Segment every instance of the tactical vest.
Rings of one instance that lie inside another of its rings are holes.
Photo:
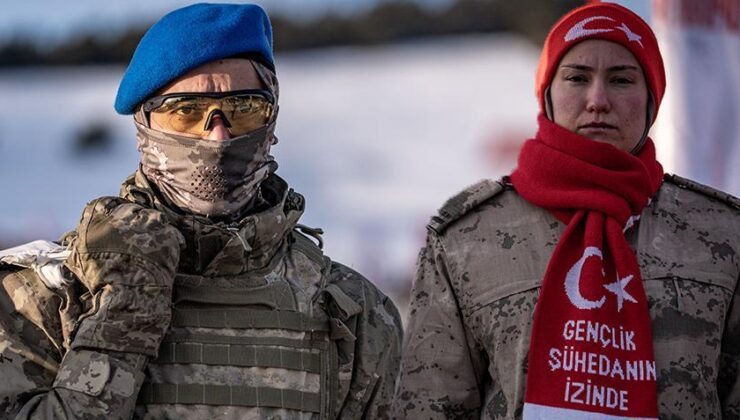
[[[178,274],[174,284],[172,322],[156,359],[150,362],[137,404],[137,416],[175,416],[176,406],[228,406],[254,409],[241,414],[256,418],[294,414],[319,419],[334,418],[339,395],[344,387],[340,385],[340,349],[353,344],[354,336],[344,323],[362,309],[336,285],[329,282],[328,274],[331,262],[311,240],[295,230],[289,236],[286,252],[280,252],[266,269],[231,277],[205,278],[201,276]],[[302,266],[300,276],[296,276],[292,265]],[[308,271],[316,274],[307,278]]]

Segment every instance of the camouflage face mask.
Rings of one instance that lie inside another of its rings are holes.
[[[138,144],[143,172],[168,200],[181,209],[198,215],[222,217],[236,214],[248,205],[257,192],[261,182],[277,169],[277,163],[269,153],[271,147],[275,142],[274,132],[275,124],[274,120],[269,125],[249,133],[223,141],[204,140],[156,131],[136,122]]]

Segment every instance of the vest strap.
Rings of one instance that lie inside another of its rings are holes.
[[[160,348],[159,357],[152,363],[161,364],[199,364],[229,366],[281,368],[314,373],[321,373],[321,360],[319,354],[290,348],[255,346],[191,343],[165,343]]]
[[[309,332],[318,331],[331,331],[327,320],[316,320],[300,312],[272,310],[258,310],[250,308],[209,309],[187,308],[174,308],[172,314],[172,327],[221,328],[252,329],[280,329]]]
[[[221,305],[261,305],[280,310],[296,310],[297,307],[293,293],[289,285],[285,282],[275,282],[266,285],[244,289],[215,288],[206,286],[178,285],[173,290],[174,295],[173,300],[175,304],[183,301]]]
[[[225,406],[263,407],[280,408],[308,412],[319,413],[321,401],[319,393],[310,393],[294,390],[263,387],[217,385],[145,383],[140,392],[138,401],[142,404],[195,404]]]
[[[339,316],[342,321],[345,321],[351,317],[362,312],[362,307],[345,293],[337,284],[331,283],[324,289],[332,298],[337,307],[338,311],[337,315]]]
[[[272,346],[277,346],[300,349],[316,349],[323,350],[327,348],[329,343],[325,338],[329,335],[324,332],[317,333],[315,337],[300,339],[277,337],[259,337],[227,336],[214,334],[179,331],[170,331],[164,338],[163,343],[197,343],[210,344]]]

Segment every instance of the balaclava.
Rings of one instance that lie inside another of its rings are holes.
[[[277,110],[278,84],[275,76],[272,49],[272,28],[268,17],[262,8],[253,4],[216,4],[200,3],[178,9],[164,16],[149,29],[139,43],[119,87],[115,103],[115,110],[121,114],[133,114],[147,98],[151,97],[172,81],[201,65],[224,58],[250,58],[264,85],[274,94]],[[277,168],[277,164],[269,153],[271,145],[277,141],[274,136],[276,111],[274,117],[264,128],[224,141],[210,141],[163,133],[149,128],[143,115],[137,116],[138,146],[142,153],[141,166],[144,173],[170,203],[184,211],[196,214],[224,218],[237,217],[259,191],[259,184]]]
[[[141,154],[141,169],[146,176],[158,189],[169,203],[186,212],[211,217],[238,217],[258,193],[261,182],[277,169],[277,163],[269,153],[271,146],[277,142],[274,132],[277,109],[272,118],[263,128],[226,140],[216,141],[195,138],[163,132],[149,128],[143,113],[138,113],[137,131],[138,147]],[[255,68],[262,82],[277,100],[279,95],[277,80],[271,70],[254,61],[250,61]]]

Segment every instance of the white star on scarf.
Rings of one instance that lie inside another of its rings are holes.
[[[623,306],[624,300],[631,301],[629,302],[637,303],[637,300],[626,291],[624,289],[633,278],[633,274],[623,278],[612,283],[603,286],[610,292],[616,294],[617,300],[618,312],[620,312]]]
[[[629,42],[635,41],[636,42],[642,47],[644,48],[642,43],[641,42],[641,36],[633,32],[629,29],[625,23],[623,23],[619,26],[615,28],[618,29],[622,31],[626,34],[627,37]]]

